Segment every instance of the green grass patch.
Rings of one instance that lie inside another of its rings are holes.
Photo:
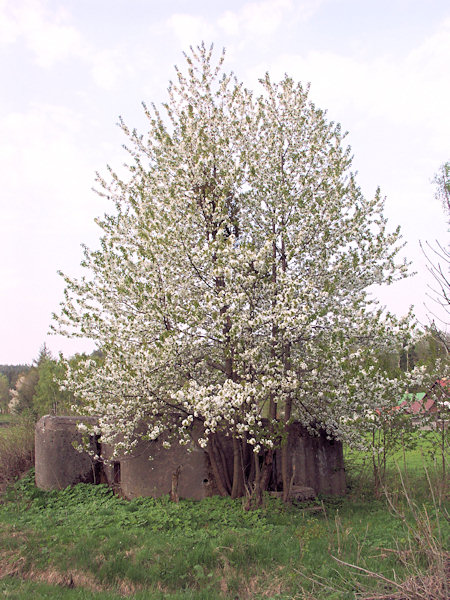
[[[130,501],[119,498],[107,487],[82,484],[60,491],[42,491],[35,488],[32,473],[9,488],[2,498],[0,509],[0,583],[3,596],[13,598],[116,598],[125,596],[136,599],[177,598],[205,599],[302,598],[355,599],[355,591],[362,585],[377,588],[376,582],[368,583],[367,578],[338,564],[332,557],[368,568],[392,579],[394,571],[399,580],[407,576],[407,569],[397,555],[388,549],[408,547],[408,527],[387,510],[385,501],[352,496],[348,498],[323,498],[322,502],[285,506],[280,500],[266,497],[262,508],[245,512],[242,501],[216,497],[200,501],[181,501],[176,505],[167,499],[140,498]],[[432,520],[435,508],[428,493],[422,499]],[[448,524],[443,523],[441,537],[448,540]]]
[[[415,486],[415,495],[419,497],[429,495],[429,485],[425,471],[426,469],[432,480],[433,485],[440,485],[445,478],[443,474],[442,455],[442,444],[441,432],[434,430],[429,431],[418,431],[410,433],[408,441],[409,447],[403,450],[400,443],[397,449],[388,453],[386,459],[386,474],[382,473],[383,482],[390,488],[399,484],[398,469],[409,483]],[[357,496],[368,498],[373,495],[374,487],[374,476],[371,450],[359,451],[344,447],[344,454],[346,465],[348,484]],[[371,442],[368,438],[368,447]],[[448,448],[448,439],[446,443]]]

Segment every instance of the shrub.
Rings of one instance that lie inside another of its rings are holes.
[[[32,467],[34,463],[34,417],[28,413],[24,413],[15,419],[11,424],[4,426],[0,429],[0,487],[4,487],[7,484],[13,481]]]

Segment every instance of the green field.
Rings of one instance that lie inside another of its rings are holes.
[[[0,590],[5,598],[116,599],[122,597],[137,599],[245,599],[250,598],[343,600],[364,597],[364,589],[379,593],[396,592],[396,587],[338,563],[335,559],[354,564],[400,583],[411,576],[411,566],[405,558],[410,553],[416,563],[413,569],[426,572],[433,562],[428,546],[433,543],[443,558],[448,547],[449,526],[438,498],[443,481],[439,473],[431,473],[431,492],[416,455],[412,453],[408,479],[417,501],[416,515],[407,508],[398,473],[395,482],[396,506],[408,509],[404,521],[387,510],[386,498],[374,499],[367,486],[370,478],[355,470],[349,479],[352,488],[346,498],[322,498],[313,503],[285,506],[278,500],[267,496],[262,509],[245,512],[242,500],[215,497],[198,502],[185,500],[176,505],[165,498],[158,500],[147,498],[126,501],[116,496],[105,486],[80,485],[58,492],[45,492],[35,488],[32,472],[5,492],[0,509]],[[417,543],[416,536],[422,536],[424,544]]]

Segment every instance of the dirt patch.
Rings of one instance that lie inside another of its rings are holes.
[[[112,591],[125,597],[133,594],[142,589],[142,586],[137,586],[133,582],[126,580],[118,581],[114,586],[101,584],[93,574],[77,570],[64,573],[50,566],[44,570],[28,569],[24,557],[17,558],[17,553],[11,552],[2,552],[0,567],[0,580],[9,577],[16,577],[25,580],[70,588],[82,588],[93,592]]]
[[[6,577],[16,576],[22,573],[26,562],[24,557],[17,557],[17,552],[11,551],[7,551],[1,553],[0,570],[0,580]]]
[[[285,582],[280,574],[276,573],[267,573],[263,571],[257,575],[247,577],[243,576],[239,576],[239,600],[251,600],[256,597],[266,598],[270,599],[276,597],[286,590]],[[227,581],[234,571],[230,570],[219,579],[219,586],[222,593],[226,595],[229,590]]]
[[[72,588],[81,587],[97,592],[101,591],[105,588],[96,581],[94,577],[90,574],[78,571],[72,571],[67,573],[63,573],[51,567],[50,567],[42,571],[31,570],[23,574],[24,578],[34,581],[44,582],[49,584]]]

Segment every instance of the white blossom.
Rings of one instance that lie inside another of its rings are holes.
[[[103,441],[116,441],[120,451],[131,451],[140,435],[151,441],[162,435],[187,443],[194,420],[204,427],[199,446],[208,446],[208,437],[219,431],[248,441],[255,451],[274,447],[273,426],[281,419],[297,419],[312,431],[321,426],[329,435],[355,444],[362,433],[354,427],[355,414],[371,418],[375,410],[397,399],[404,382],[394,382],[377,367],[377,351],[409,336],[408,319],[401,321],[378,310],[367,294],[368,287],[405,277],[408,267],[395,259],[401,246],[399,231],[388,232],[380,191],[368,199],[363,196],[351,171],[351,150],[343,145],[344,133],[308,100],[308,88],[286,77],[276,85],[267,75],[261,82],[263,93],[256,98],[231,76],[214,67],[210,52],[202,47],[187,56],[187,71],[177,70],[177,81],[170,85],[166,108],[145,107],[149,132],[144,138],[121,123],[128,140],[131,164],[125,179],[112,172],[109,181],[98,175],[99,191],[113,202],[113,212],[96,221],[103,232],[98,250],[84,249],[84,274],[79,280],[65,276],[65,299],[55,327],[62,334],[92,338],[102,351],[102,361],[85,360],[69,370],[62,384],[83,400],[86,414],[97,416]]]

